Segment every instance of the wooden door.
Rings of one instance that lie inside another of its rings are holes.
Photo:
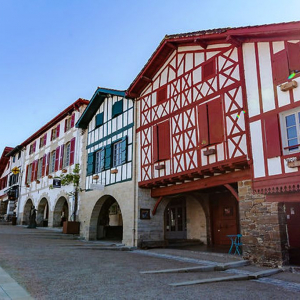
[[[211,202],[212,229],[213,241],[214,245],[230,245],[231,242],[227,235],[233,235],[238,233],[238,205],[237,201],[231,194],[225,193],[221,193],[219,194],[215,194],[210,198]]]
[[[186,220],[186,206],[185,199],[181,199],[179,200],[174,200],[169,203],[165,211],[165,238],[168,239],[186,239],[187,237]]]
[[[291,248],[300,248],[300,203],[287,203],[285,204],[286,208],[287,224],[288,231],[289,243]]]

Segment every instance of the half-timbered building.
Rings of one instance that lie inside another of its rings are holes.
[[[99,87],[95,92],[88,106],[75,126],[87,131],[86,156],[86,168],[85,191],[81,199],[80,219],[85,220],[81,230],[81,235],[90,240],[101,239],[116,239],[127,245],[134,245],[135,213],[135,191],[133,166],[134,162],[133,156],[134,150],[134,119],[133,100],[125,97],[125,91],[116,90]]]
[[[60,227],[63,225],[63,221],[74,220],[74,200],[71,194],[74,188],[72,184],[65,186],[60,186],[54,182],[64,173],[71,173],[76,164],[82,165],[83,144],[85,141],[85,137],[82,131],[75,128],[75,124],[90,101],[80,98],[55,117],[17,147],[22,149],[24,158],[22,178],[21,192],[17,211],[18,223],[25,225],[29,224],[30,213],[33,212],[32,207],[34,206],[36,210],[36,221],[38,226]],[[79,206],[80,204],[80,194],[79,196]]]
[[[298,91],[297,87],[299,64],[299,22],[237,28],[223,28],[166,36],[128,89],[127,95],[136,99],[137,123],[139,206],[144,211],[151,210],[150,218],[144,219],[141,215],[137,223],[138,243],[145,241],[182,239],[197,240],[209,245],[230,245],[229,235],[243,233],[244,255],[259,261],[280,263],[286,260],[285,252],[286,240],[284,207],[278,202],[284,202],[283,191],[290,192],[300,189],[297,183],[298,167],[286,166],[285,157],[294,157],[299,148]],[[264,192],[274,194],[281,192],[280,196],[264,197]],[[253,194],[252,182],[259,193]],[[297,196],[289,194],[295,202]],[[294,79],[287,79],[293,73]],[[281,132],[277,120],[281,122]],[[293,209],[296,215],[296,205]],[[273,189],[274,178],[276,183]]]

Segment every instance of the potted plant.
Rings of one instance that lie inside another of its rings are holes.
[[[52,179],[54,177],[52,175],[48,175],[48,179]]]

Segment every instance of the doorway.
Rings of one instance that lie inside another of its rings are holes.
[[[170,202],[167,206],[165,210],[164,219],[165,217],[165,237],[167,240],[172,239],[187,239],[186,213],[186,201],[183,197],[182,199],[175,199]]]
[[[212,230],[213,245],[231,245],[231,240],[226,235],[233,235],[238,234],[238,203],[236,199],[230,194],[226,192],[223,193],[213,194],[210,197],[211,202]]]

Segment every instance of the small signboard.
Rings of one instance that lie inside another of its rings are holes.
[[[53,181],[53,188],[61,188],[61,179],[54,178]]]
[[[20,171],[21,170],[17,167],[15,167],[12,169],[12,173],[15,175],[17,175]]]
[[[90,184],[90,189],[93,190],[98,190],[103,191],[104,190],[104,186],[100,184]]]

